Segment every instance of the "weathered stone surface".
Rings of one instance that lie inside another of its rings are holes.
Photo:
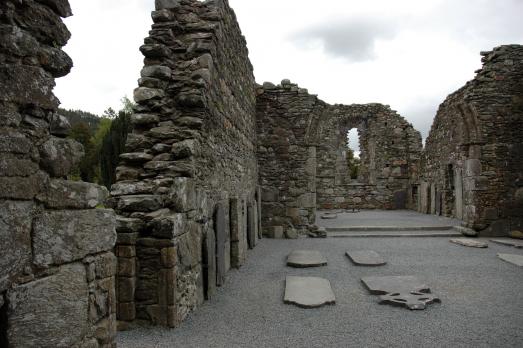
[[[106,188],[98,185],[84,182],[77,182],[60,179],[54,179],[49,182],[47,190],[36,198],[43,202],[47,208],[56,209],[85,209],[94,208],[100,205],[103,205],[109,194]]]
[[[323,266],[327,265],[327,260],[320,252],[312,250],[296,250],[292,252],[287,256],[287,265],[293,267],[301,268],[312,267]]]
[[[159,238],[170,239],[181,235],[187,232],[186,227],[187,220],[185,214],[177,213],[179,214],[174,213],[169,215],[156,218],[147,224],[147,229],[151,235]]]
[[[57,14],[64,18],[71,16],[72,14],[71,8],[68,0],[36,0],[39,2],[48,6],[54,10]]]
[[[523,255],[513,254],[506,254],[500,253],[496,255],[501,259],[505,261],[520,267],[523,267]]]
[[[36,195],[42,191],[49,177],[43,172],[39,172],[27,177],[0,177],[0,198],[22,200],[32,200]]]
[[[333,292],[329,281],[326,279],[315,277],[305,277],[287,276],[286,278],[284,302],[288,304],[294,304],[303,308],[315,308],[330,304],[335,304],[335,296]]]
[[[50,133],[53,135],[57,136],[64,137],[68,135],[71,129],[71,126],[67,118],[57,113],[56,113],[52,115],[52,116],[50,124]]]
[[[172,209],[177,212],[187,212],[196,208],[196,199],[195,190],[196,186],[194,180],[189,178],[179,177],[174,179],[173,185],[171,187],[169,194],[169,200],[171,203]]]
[[[459,238],[461,239],[451,239],[450,242],[452,243],[461,245],[469,247],[480,248],[487,248],[488,246],[488,244],[487,243],[471,239],[463,238]]]
[[[366,277],[362,278],[362,281],[371,294],[375,294],[380,295],[380,303],[385,303],[399,306],[403,306],[412,310],[420,310],[425,309],[428,304],[440,302],[439,298],[430,295],[430,288],[426,285],[420,282],[416,277],[410,276],[384,276],[382,277]]]
[[[177,8],[179,5],[180,0],[155,0],[155,6],[156,10],[169,9]]]
[[[159,122],[159,118],[157,115],[151,114],[133,114],[131,117],[131,122],[135,125],[145,125],[154,124],[158,122]]]
[[[465,236],[470,237],[477,237],[479,234],[480,233],[470,228],[465,227],[461,226],[454,226],[453,229],[461,233]]]
[[[117,215],[116,220],[116,229],[118,233],[133,233],[140,232],[145,226],[145,224],[143,220],[136,218],[125,218]]]
[[[336,219],[338,217],[336,213],[324,213],[322,214],[321,214],[320,218],[323,219]]]
[[[118,202],[117,209],[121,211],[142,211],[149,212],[154,211],[160,209],[163,205],[162,198],[154,195],[134,195],[132,196],[124,196],[120,198]]]
[[[40,149],[40,165],[44,168],[54,177],[66,177],[71,171],[80,161],[84,154],[83,146],[79,143],[72,139],[63,139],[52,137],[45,143],[44,143]]]
[[[218,204],[215,209],[214,216],[214,228],[216,239],[216,286],[222,286],[225,282],[226,267],[225,252],[226,244],[228,237],[226,233],[225,218],[225,212],[223,206],[220,204]]]
[[[14,131],[10,131],[6,129],[0,129],[0,152],[4,153],[27,154],[31,150],[32,146],[31,141],[24,135],[20,133]]]
[[[136,152],[132,153],[125,153],[120,155],[120,159],[130,163],[142,163],[150,161],[153,159],[153,155],[143,152]]]
[[[171,75],[172,72],[170,68],[165,66],[153,65],[155,66],[146,66],[142,69],[141,74],[142,77],[149,77],[163,79],[170,79]]]
[[[34,206],[33,202],[5,201],[0,201],[0,244],[4,251],[0,257],[0,292],[7,289],[10,278],[14,277],[22,272],[25,266],[30,264],[31,260],[31,225]]]
[[[51,347],[71,347],[82,340],[88,331],[88,292],[85,269],[82,264],[77,263],[62,266],[56,274],[16,287],[8,292],[7,296],[9,305],[8,309],[9,325],[7,334],[10,345],[14,347],[38,347],[44,345]]]
[[[369,250],[359,250],[357,251],[347,251],[346,254],[353,263],[357,265],[366,266],[378,266],[385,265],[386,262],[377,252]]]
[[[165,92],[163,90],[144,87],[140,87],[134,90],[134,99],[136,103],[141,104],[146,102],[152,99],[159,99],[165,96]]]
[[[92,210],[64,211],[47,211],[36,217],[34,221],[33,234],[33,262],[37,265],[45,267],[52,265],[58,265],[80,259],[87,255],[109,250],[113,248],[116,241],[115,222],[115,216],[113,210],[99,209]]]
[[[491,239],[490,241],[498,244],[515,247],[516,248],[523,248],[523,241],[521,241],[513,239],[506,238],[504,239]]]

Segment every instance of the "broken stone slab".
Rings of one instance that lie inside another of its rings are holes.
[[[511,254],[505,254],[499,253],[501,254],[497,254],[498,258],[499,258],[505,261],[513,264],[520,267],[523,267],[523,255]]]
[[[507,239],[509,238],[505,239],[491,239],[492,242],[503,245],[510,246],[517,248],[523,248],[523,241],[521,241],[513,239]]]
[[[353,263],[357,265],[364,266],[378,266],[385,265],[386,261],[376,252],[371,250],[360,250],[358,251],[347,251],[346,254]]]
[[[470,228],[469,228],[462,226],[453,226],[453,228],[455,231],[460,233],[464,235],[465,236],[472,237],[476,237],[480,234],[478,232]]]
[[[284,299],[284,303],[289,304],[293,304],[299,307],[306,308],[315,308],[330,304],[335,304],[335,296],[332,290],[330,283],[327,279],[316,277],[308,277],[286,276],[286,282]]]
[[[337,213],[325,213],[320,216],[321,219],[336,219],[337,217]]]
[[[288,255],[287,260],[287,265],[292,267],[301,268],[314,267],[323,266],[327,265],[327,260],[320,252],[311,250],[295,250]]]
[[[457,244],[469,247],[480,248],[487,248],[488,244],[487,243],[471,239],[465,238],[459,238],[457,239],[450,239],[451,244],[452,243]]]
[[[386,276],[382,277],[363,277],[362,281],[371,294],[380,295],[380,303],[406,307],[412,310],[420,310],[425,309],[428,304],[437,302],[441,302],[440,299],[430,294],[430,288],[415,277],[411,276]]]

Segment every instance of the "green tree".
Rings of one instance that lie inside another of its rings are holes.
[[[89,182],[94,182],[96,177],[96,170],[98,159],[96,148],[93,142],[91,130],[88,124],[81,122],[73,126],[70,132],[69,137],[77,141],[83,145],[85,154],[78,166],[72,173],[72,178],[79,178],[84,181]]]

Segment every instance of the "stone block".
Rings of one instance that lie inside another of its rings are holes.
[[[0,201],[0,244],[4,252],[0,252],[0,293],[9,287],[10,279],[22,273],[25,267],[31,263],[31,229],[32,217],[34,206],[32,202],[10,201]]]
[[[52,9],[54,11],[60,16],[64,18],[71,16],[72,16],[72,13],[70,5],[68,0],[36,0],[36,1],[46,5]]]
[[[54,177],[66,177],[80,161],[84,155],[84,150],[81,144],[72,139],[64,139],[53,137],[51,137],[48,141],[43,144],[40,149],[40,165],[49,172],[50,175]]]
[[[136,275],[136,258],[126,258],[120,257],[117,262],[118,268],[118,276],[123,277],[135,277]]]
[[[135,125],[141,126],[145,125],[154,124],[158,123],[160,121],[158,116],[153,114],[133,114],[131,117],[131,123]]]
[[[17,104],[26,105],[30,104],[50,110],[58,108],[59,100],[51,93],[55,83],[53,77],[40,68],[26,65],[13,65],[5,64],[0,69],[0,81],[9,81],[9,83],[4,83],[0,84],[0,101],[12,102]]]
[[[147,229],[152,237],[167,239],[172,239],[183,234],[187,232],[186,228],[186,224],[187,220],[186,215],[181,213],[177,214],[172,214],[165,216],[161,216],[152,220],[152,221],[147,224]]]
[[[283,239],[284,237],[284,231],[283,226],[269,226],[271,227],[266,227],[263,234],[265,237],[277,239]]]
[[[139,104],[143,104],[150,100],[155,99],[160,99],[164,97],[165,96],[165,92],[164,91],[160,89],[156,89],[145,87],[139,87],[134,90],[134,98],[135,102]]]
[[[135,246],[120,246],[120,245],[116,247],[116,256],[119,258],[123,257],[126,258],[131,258],[136,257],[136,250]]]
[[[117,296],[118,302],[133,302],[135,297],[136,283],[136,278],[132,277],[118,277],[117,279],[118,283],[117,288]]]
[[[42,191],[44,186],[48,180],[48,176],[43,172],[39,172],[28,177],[0,177],[0,198],[20,200],[31,200]]]
[[[170,190],[169,196],[169,200],[171,204],[172,209],[177,212],[182,213],[192,210],[196,209],[196,189],[194,181],[193,179],[182,177],[175,178]]]
[[[279,198],[279,191],[275,188],[265,188],[265,186],[262,190],[262,201],[265,202],[277,202]]]
[[[116,244],[119,245],[136,245],[137,240],[139,236],[139,233],[117,233],[117,239]]]
[[[116,257],[113,252],[107,252],[94,257],[95,270],[96,278],[101,279],[105,278],[112,277],[116,274],[116,268],[117,264]]]
[[[117,317],[118,320],[127,321],[134,321],[136,318],[136,309],[135,304],[134,302],[130,302],[124,303],[119,302],[118,304]]]
[[[189,139],[178,142],[177,142],[172,145],[171,152],[173,155],[175,159],[181,159],[197,155],[198,151],[199,144],[196,140],[192,139]]]
[[[479,159],[469,159],[465,161],[465,177],[477,176],[481,175],[481,163]]]
[[[88,290],[86,280],[85,268],[82,264],[77,263],[61,266],[56,274],[16,287],[7,292],[9,325],[7,333],[10,346],[15,347],[41,347],[43,343],[49,347],[71,347],[81,341],[88,332]]]
[[[145,227],[145,223],[141,219],[135,218],[126,218],[121,216],[117,216],[116,219],[116,231],[119,233],[133,233],[140,232]]]
[[[302,208],[312,208],[316,207],[316,194],[314,193],[307,193],[298,197],[297,201],[297,205]]]
[[[12,155],[4,154],[0,159],[0,177],[27,177],[35,174],[38,172],[39,168],[38,164],[28,159],[21,159],[17,158]]]
[[[172,72],[170,68],[165,66],[156,65],[153,65],[149,66],[145,66],[141,71],[141,76],[144,77],[149,77],[168,80],[170,79]]]
[[[177,251],[176,247],[169,247],[167,248],[163,248],[161,251],[161,256],[162,266],[166,268],[172,268],[176,266],[177,260]]]
[[[163,207],[163,201],[160,196],[152,195],[133,195],[129,196],[123,196],[118,199],[117,209],[121,211],[133,212],[150,212],[155,211]]]
[[[156,10],[171,9],[179,7],[180,0],[155,0],[155,8]]]
[[[99,209],[91,210],[65,211],[46,211],[35,218],[33,230],[33,261],[36,265],[46,267],[50,265],[57,265],[80,259],[88,255],[110,250],[114,247],[116,239],[115,224],[115,216],[113,210]]]
[[[47,208],[58,209],[84,209],[95,208],[96,206],[104,204],[109,194],[106,188],[95,184],[75,181],[69,181],[61,179],[53,179],[50,182],[47,190],[36,198],[43,202]]]

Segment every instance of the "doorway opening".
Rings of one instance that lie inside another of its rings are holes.
[[[349,175],[352,180],[357,180],[359,176],[361,163],[360,154],[361,154],[359,137],[358,128],[351,128],[347,133],[346,146],[347,144],[346,156],[348,171]]]

